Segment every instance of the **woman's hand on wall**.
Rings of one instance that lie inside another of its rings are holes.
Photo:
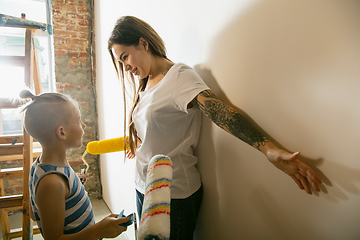
[[[276,167],[291,177],[296,183],[300,189],[305,190],[308,194],[312,194],[312,192],[309,183],[313,189],[320,192],[319,184],[323,184],[321,180],[313,170],[306,164],[300,161],[298,158],[300,154],[299,152],[292,154],[284,150],[280,149],[270,142],[266,142],[265,146],[261,146],[260,149],[266,156],[271,163]]]

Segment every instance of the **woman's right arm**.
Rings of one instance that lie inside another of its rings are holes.
[[[323,182],[310,167],[298,159],[300,153],[291,153],[279,148],[269,140],[246,118],[238,111],[219,100],[211,90],[202,91],[195,99],[195,102],[203,113],[221,128],[253,147],[262,152],[273,165],[288,175],[293,179],[300,189],[304,190],[309,194],[313,194],[309,184],[317,191],[320,191],[319,185]]]

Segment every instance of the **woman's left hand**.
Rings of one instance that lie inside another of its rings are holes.
[[[313,189],[320,192],[319,184],[323,184],[321,180],[313,170],[306,164],[297,159],[301,153],[297,152],[292,154],[284,150],[280,149],[276,147],[272,147],[267,150],[266,155],[269,161],[276,167],[291,177],[296,183],[300,189],[305,190],[308,194],[312,194],[311,187],[310,189],[309,182]]]

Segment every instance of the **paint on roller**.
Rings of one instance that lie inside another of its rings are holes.
[[[144,210],[142,214],[141,223],[142,223],[149,217],[151,217],[157,215],[163,214],[171,216],[170,215],[170,203],[159,203],[154,205]]]
[[[152,161],[148,167],[147,172],[148,173],[154,168],[158,166],[164,165],[171,166],[169,167],[173,168],[172,161],[169,161],[169,158],[167,156],[163,156],[163,157],[156,158],[153,162]]]
[[[163,178],[155,180],[153,182],[149,183],[146,189],[146,191],[144,197],[146,197],[149,192],[150,194],[150,192],[164,187],[171,188],[171,184],[172,180],[166,178]]]
[[[122,151],[126,150],[124,151],[130,150],[130,147],[128,141],[128,137],[126,137],[126,146],[124,143],[124,137],[118,137],[120,138],[115,138],[97,141],[93,141],[88,143],[87,146],[87,150],[90,154],[95,155],[108,153]]]

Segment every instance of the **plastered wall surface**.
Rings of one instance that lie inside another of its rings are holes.
[[[360,111],[360,5],[358,1],[311,0],[207,1],[203,0],[175,2],[158,0],[130,2],[104,0],[95,2],[95,28],[96,34],[100,137],[107,138],[122,135],[122,116],[121,89],[117,82],[107,49],[107,40],[117,18],[123,15],[133,15],[143,19],[153,26],[164,40],[171,60],[186,63],[193,67],[221,100],[236,107],[242,111],[279,145],[291,152],[300,151],[302,160],[314,168],[323,181],[322,192],[309,195],[297,188],[296,184],[287,176],[273,167],[262,154],[220,129],[204,117],[200,142],[196,150],[204,188],[204,197],[196,232],[196,239],[335,239],[360,239],[360,163],[359,159]],[[101,157],[101,175],[105,200],[112,209],[135,206],[133,187],[133,163],[122,164],[122,154],[111,154]]]

